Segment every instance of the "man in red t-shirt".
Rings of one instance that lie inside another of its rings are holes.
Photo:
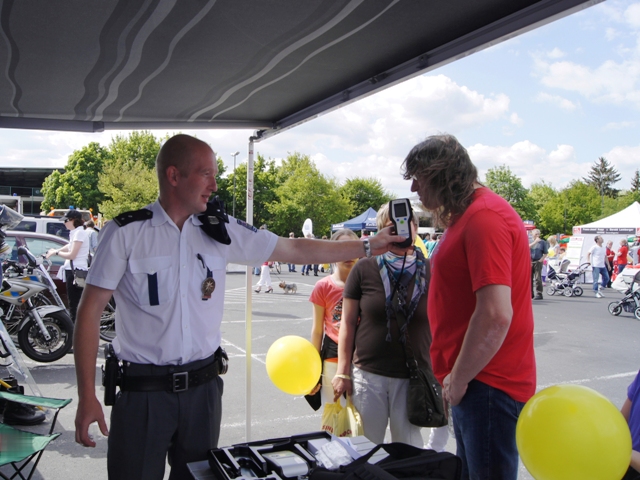
[[[458,454],[463,460],[462,479],[513,480],[517,479],[518,459],[515,432],[518,416],[526,401],[535,393],[536,379],[533,334],[533,316],[531,298],[530,255],[527,236],[522,220],[506,201],[479,183],[477,171],[464,148],[452,135],[431,136],[412,149],[403,163],[405,179],[412,179],[411,191],[417,192],[424,207],[432,212],[446,231],[431,257],[432,276],[428,300],[428,312],[432,333],[431,357],[435,375],[442,384],[444,398],[451,404]]]

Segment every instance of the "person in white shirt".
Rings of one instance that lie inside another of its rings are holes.
[[[603,245],[603,238],[598,235],[594,239],[596,244],[591,247],[587,255],[587,262],[590,262],[592,267],[593,284],[593,288],[596,298],[603,298],[604,296],[598,287],[598,281],[600,276],[602,277],[601,286],[602,289],[606,288],[609,280],[609,275],[607,269],[609,263],[606,254],[606,249]]]
[[[180,134],[166,140],[156,159],[159,188],[159,199],[147,208],[118,216],[101,230],[98,248],[80,304],[74,339],[74,350],[79,399],[75,422],[77,442],[90,447],[96,446],[88,431],[91,424],[97,422],[101,432],[108,437],[107,467],[109,479],[163,479],[167,456],[171,467],[170,479],[190,478],[187,463],[206,460],[208,451],[217,447],[221,421],[222,369],[218,368],[223,351],[220,347],[225,285],[225,266],[230,262],[253,266],[269,260],[301,264],[308,261],[316,263],[332,262],[386,252],[392,242],[401,242],[403,238],[386,229],[368,241],[331,242],[319,240],[282,238],[224,214],[220,204],[208,201],[216,189],[217,164],[215,154],[207,144],[191,136]],[[100,315],[113,294],[116,301],[116,338],[113,342],[115,354],[123,362],[120,389],[112,409],[109,431],[95,389],[96,360],[99,341]]]
[[[59,276],[64,275],[61,279],[65,281],[66,285],[69,309],[71,319],[75,324],[77,310],[80,300],[82,294],[83,288],[77,285],[74,280],[74,269],[84,270],[88,270],[88,260],[90,249],[90,242],[89,233],[85,229],[81,213],[77,210],[71,209],[62,218],[66,228],[70,231],[69,237],[70,239],[69,244],[57,250],[51,249],[46,253],[46,258],[57,255],[65,259],[64,267],[59,270]]]

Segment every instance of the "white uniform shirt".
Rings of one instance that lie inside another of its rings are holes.
[[[266,230],[259,230],[231,217],[226,227],[231,240],[231,245],[224,245],[207,236],[200,227],[201,223],[195,215],[186,220],[181,232],[168,216],[158,201],[148,207],[153,213],[153,219],[133,222],[121,227],[111,221],[101,230],[98,250],[86,281],[90,284],[115,291],[117,337],[112,343],[119,358],[136,363],[162,365],[178,365],[206,358],[212,355],[220,345],[225,286],[226,264],[231,262],[249,265],[260,264],[267,260],[275,248],[278,236]],[[209,300],[202,300],[201,286],[209,268],[217,285]],[[206,266],[197,258],[199,253]]]
[[[603,246],[601,247],[596,244],[590,248],[589,253],[591,253],[591,263],[592,267],[604,268],[605,266],[606,248]]]
[[[69,251],[73,250],[73,242],[81,242],[81,246],[73,262],[74,268],[84,270],[88,270],[88,258],[90,247],[89,231],[86,230],[81,226],[70,231],[69,238],[70,238]],[[66,260],[64,264],[64,270],[71,270],[71,260]]]

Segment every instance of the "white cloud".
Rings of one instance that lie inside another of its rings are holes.
[[[535,99],[538,102],[550,103],[557,106],[562,109],[568,111],[574,111],[579,105],[565,98],[558,95],[553,95],[543,92],[539,92]]]
[[[619,37],[620,33],[617,29],[609,27],[611,28],[605,28],[605,39],[609,41],[611,41]]]
[[[612,130],[620,130],[622,129],[634,127],[637,123],[630,121],[623,121],[621,122],[610,122],[605,125],[602,129],[603,131]]]
[[[531,184],[544,179],[551,182],[557,187],[562,188],[570,181],[586,174],[589,168],[589,164],[577,162],[574,148],[569,145],[558,145],[555,150],[548,152],[543,148],[525,139],[510,146],[493,146],[477,144],[468,148],[471,158],[478,168],[481,180],[485,176],[488,169],[505,164],[521,179],[524,186],[528,188]]]
[[[623,17],[626,22],[631,26],[635,28],[640,28],[640,4],[634,3],[627,8],[624,12]]]
[[[523,125],[524,121],[523,119],[519,117],[517,113],[516,114],[515,112],[510,115],[510,122],[515,125],[518,126],[519,126]]]
[[[630,182],[635,170],[639,168],[640,164],[640,145],[636,146],[617,146],[602,155],[616,168],[621,175],[621,179],[615,186],[615,188],[622,189],[626,189],[630,188]]]
[[[599,66],[594,68],[568,61],[550,62],[543,60],[538,56],[534,61],[536,73],[540,76],[542,84],[550,88],[554,88],[576,92],[597,103],[622,105],[632,103],[636,108],[640,107],[640,90],[637,85],[640,80],[640,61],[633,59],[616,62],[612,60],[607,60]]]
[[[561,58],[565,56],[565,53],[561,50],[559,48],[555,47],[554,49],[548,52],[547,53],[547,57],[552,59],[556,59]]]

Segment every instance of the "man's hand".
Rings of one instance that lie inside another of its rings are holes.
[[[76,442],[88,447],[95,447],[96,443],[88,433],[89,426],[96,421],[103,435],[108,436],[109,432],[106,423],[102,407],[95,394],[93,397],[85,400],[80,400],[77,409],[75,423],[76,433],[75,438]]]
[[[445,401],[454,406],[459,404],[466,393],[468,384],[461,385],[457,385],[451,382],[451,374],[448,374],[443,381],[443,394]]]
[[[402,236],[396,235],[393,231],[393,227],[385,227],[378,232],[375,236],[369,238],[372,254],[374,256],[382,254],[388,251],[391,244],[396,243],[400,243],[406,240],[406,238]]]

